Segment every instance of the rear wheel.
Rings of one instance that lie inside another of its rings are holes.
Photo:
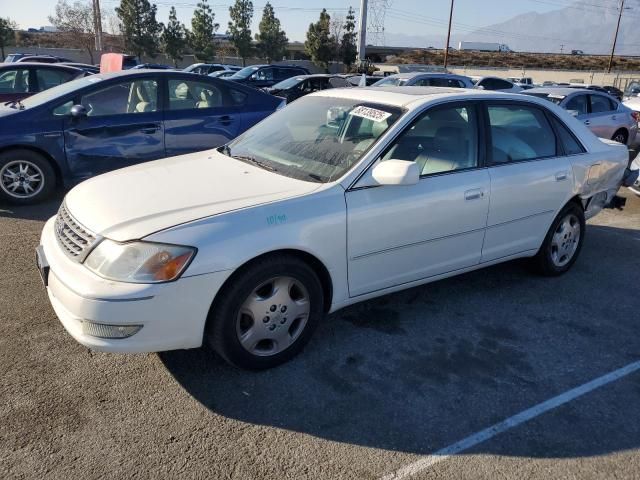
[[[41,155],[32,150],[11,150],[0,154],[0,197],[14,204],[31,204],[43,201],[51,194],[55,187],[55,173],[49,161]]]
[[[254,369],[267,369],[278,365],[298,354],[309,340],[323,315],[323,291],[320,281],[311,267],[296,257],[288,255],[277,255],[259,260],[237,274],[219,294],[207,322],[206,338],[209,345],[228,362],[241,368]]]
[[[534,266],[542,275],[555,276],[560,275],[568,271],[576,260],[583,244],[585,231],[585,221],[582,207],[572,202],[563,208],[554,221],[546,236],[541,248],[532,260]]]
[[[612,140],[626,145],[628,140],[628,134],[625,130],[621,129],[614,133]]]

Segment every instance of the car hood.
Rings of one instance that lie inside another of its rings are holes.
[[[69,192],[65,199],[66,207],[73,217],[86,228],[97,234],[118,241],[124,241],[142,238],[160,230],[197,219],[309,193],[319,188],[320,184],[289,178],[231,158],[212,150],[187,155],[169,158],[122,169],[98,176],[81,183]]]

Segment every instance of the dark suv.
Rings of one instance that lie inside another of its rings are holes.
[[[296,66],[276,65],[253,65],[244,68],[226,79],[257,88],[261,88],[270,87],[284,80],[295,76],[304,75],[308,75],[309,71],[305,68]]]

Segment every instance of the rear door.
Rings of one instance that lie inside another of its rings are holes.
[[[619,124],[617,120],[617,103],[607,96],[599,94],[589,94],[590,106],[590,112],[588,117],[589,127],[597,136],[608,139],[612,138]]]
[[[491,198],[485,238],[482,253],[482,261],[486,262],[525,252],[533,252],[539,248],[554,217],[571,196],[573,181],[572,167],[569,159],[559,149],[555,133],[543,109],[531,104],[495,101],[486,103],[486,115],[488,122],[489,149],[487,153],[491,183]]]
[[[65,118],[64,133],[68,165],[74,177],[87,177],[103,172],[146,161],[160,158],[165,155],[162,120],[162,113],[159,107],[159,86],[157,78],[152,76],[145,76],[122,80],[103,86],[98,83],[95,89],[84,93],[76,102],[84,106],[87,112],[85,117],[77,118],[69,116]]]
[[[171,156],[214,148],[224,144],[235,137],[240,133],[242,125],[242,113],[245,94],[234,88],[226,86],[224,80],[205,79],[197,78],[193,80],[183,77],[167,77],[167,92],[164,115],[165,145],[167,156]]]

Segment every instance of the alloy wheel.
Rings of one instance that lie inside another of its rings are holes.
[[[0,171],[0,188],[8,195],[15,198],[24,199],[31,198],[37,195],[44,188],[44,175],[40,167],[31,161],[23,160],[13,160],[4,165]]]
[[[552,261],[556,267],[563,267],[569,263],[575,254],[579,245],[581,233],[581,226],[580,221],[575,214],[570,213],[562,219],[553,235],[551,243],[551,257]]]

